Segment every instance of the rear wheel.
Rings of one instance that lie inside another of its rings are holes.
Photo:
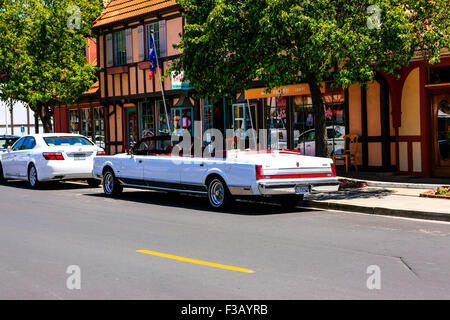
[[[3,171],[3,169],[1,163],[0,164],[0,184],[3,184],[7,182],[7,181],[4,176]]]
[[[208,186],[208,199],[211,206],[216,209],[223,209],[228,208],[232,201],[232,196],[228,189],[225,182],[221,178],[215,177],[209,181]]]
[[[300,205],[301,205],[302,201],[303,201],[304,195],[291,194],[289,195],[285,195],[277,196],[277,203],[281,205],[283,209],[293,209]]]
[[[119,195],[123,190],[123,188],[120,184],[120,183],[116,178],[112,169],[106,169],[103,175],[103,190],[105,194],[106,195],[112,197]]]
[[[94,188],[98,188],[101,183],[101,181],[96,179],[87,179],[87,184],[88,182],[89,187]]]
[[[30,188],[35,189],[39,188],[40,184],[36,167],[32,164],[31,164],[28,171],[28,183]]]

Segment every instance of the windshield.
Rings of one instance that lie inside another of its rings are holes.
[[[18,139],[19,138],[0,138],[0,149],[5,149],[9,146],[12,146]]]
[[[55,146],[90,146],[94,144],[89,141],[89,140],[83,137],[79,136],[62,136],[58,137],[44,137],[44,140],[48,146],[52,147]]]

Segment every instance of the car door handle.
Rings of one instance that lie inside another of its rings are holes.
[[[142,163],[142,160],[139,160],[138,163]]]
[[[201,162],[200,167],[203,167],[204,165],[204,163],[202,163]]]

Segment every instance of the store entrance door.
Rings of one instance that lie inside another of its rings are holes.
[[[182,136],[183,129],[184,130],[188,130],[192,138],[193,130],[193,108],[191,107],[173,107],[172,109],[173,129],[173,133],[176,135]]]
[[[132,107],[130,108],[126,108],[126,119],[127,123],[126,132],[126,149],[128,149],[134,146],[138,139],[137,132],[138,134],[138,119],[137,114],[136,107]]]
[[[445,93],[435,94],[431,96],[432,111],[431,120],[432,126],[432,146],[433,150],[432,155],[432,170],[433,176],[441,176],[450,177],[450,92]]]

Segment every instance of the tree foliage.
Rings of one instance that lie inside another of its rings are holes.
[[[2,100],[12,99],[22,101],[29,105],[39,116],[43,122],[45,131],[51,131],[51,111],[50,104],[57,100],[67,104],[75,102],[94,82],[96,71],[94,67],[87,63],[86,56],[87,37],[91,36],[92,23],[99,15],[103,7],[102,0],[2,0],[0,10],[0,32],[2,36],[0,40],[0,79],[1,91],[0,96]]]
[[[378,69],[392,75],[419,54],[432,64],[439,61],[442,48],[449,48],[450,20],[450,2],[446,0],[247,0],[177,0],[185,9],[186,24],[182,40],[177,46],[184,54],[172,65],[172,70],[183,71],[200,96],[207,96],[211,98],[232,97],[250,87],[254,79],[262,80],[269,88],[295,83],[306,82],[310,85],[315,113],[316,145],[316,155],[327,156],[325,121],[320,83],[326,80],[333,80],[334,84],[346,87],[354,83],[365,83],[375,78]]]

